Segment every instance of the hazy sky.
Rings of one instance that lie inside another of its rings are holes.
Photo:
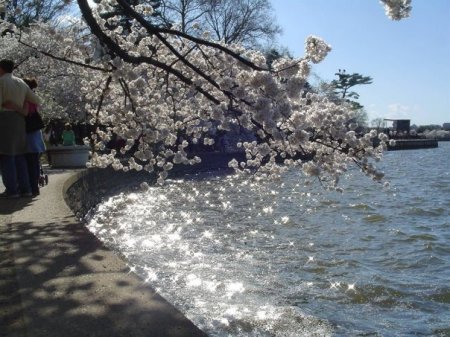
[[[369,120],[379,117],[411,119],[412,124],[440,124],[450,121],[450,0],[412,0],[413,9],[410,17],[401,21],[391,21],[384,13],[384,9],[378,0],[271,0],[277,20],[283,29],[279,44],[287,47],[295,57],[304,56],[304,41],[307,36],[314,35],[321,37],[331,45],[333,50],[323,62],[313,68],[314,72],[324,80],[333,80],[338,69],[346,69],[347,73],[356,72],[373,77],[373,84],[355,87],[360,96],[359,102],[364,105],[369,114]]]

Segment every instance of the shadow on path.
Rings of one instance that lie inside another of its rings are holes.
[[[10,215],[17,211],[21,210],[28,206],[32,203],[32,198],[20,198],[18,199],[0,199],[0,215]]]
[[[17,221],[18,216],[10,216],[15,222],[5,222],[5,216],[0,223],[0,336],[64,337],[101,336],[109,337],[120,336],[185,337],[206,336],[179,312],[135,275],[130,273],[128,268],[122,260],[105,248],[84,226],[69,215],[53,221]],[[27,204],[17,203],[17,207],[27,207]]]

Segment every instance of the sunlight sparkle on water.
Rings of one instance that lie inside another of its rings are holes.
[[[242,314],[238,308],[233,306],[233,307],[228,308],[224,313],[224,316],[229,319],[240,319],[242,318]]]
[[[223,209],[227,209],[231,208],[231,202],[229,201],[225,201],[227,202],[222,202],[222,205]]]
[[[263,311],[261,310],[256,313],[256,318],[260,320],[265,320],[267,316],[267,315],[266,311]]]
[[[340,287],[340,283],[338,282],[330,282],[330,289],[338,289],[336,288]]]
[[[243,293],[245,290],[243,283],[239,282],[233,282],[226,285],[226,289],[227,293],[226,296],[229,298],[233,297],[235,294],[239,293]]]
[[[191,287],[199,287],[202,285],[202,281],[197,275],[193,274],[189,274],[186,279],[186,286]]]
[[[154,282],[154,281],[158,280],[158,276],[157,276],[156,272],[150,269],[150,270],[147,271],[147,276],[146,274],[145,281],[146,283],[150,282]]]
[[[174,261],[170,261],[172,262],[167,263],[167,266],[174,269],[177,268],[178,264],[178,263]]]
[[[216,292],[217,289],[222,283],[218,281],[213,280],[211,281],[203,281],[203,286],[204,284],[205,289],[212,293]]]
[[[268,207],[263,208],[263,212],[267,214],[272,214],[273,212],[273,208],[270,206]]]
[[[141,243],[141,247],[145,249],[145,248],[148,249],[153,247],[154,246],[154,242],[152,240],[148,239],[144,239]]]
[[[206,238],[211,239],[213,237],[213,233],[212,232],[207,230],[208,231],[204,231],[202,235],[205,239]]]
[[[133,238],[129,236],[128,237],[125,241],[124,239],[124,245],[131,248],[132,246],[133,248],[136,244],[136,239]]]

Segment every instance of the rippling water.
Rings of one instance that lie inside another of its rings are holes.
[[[88,227],[110,247],[124,255],[132,269],[189,317],[195,324],[212,336],[450,336],[450,143],[440,143],[437,149],[389,152],[385,155],[382,165],[392,185],[388,190],[351,171],[343,180],[344,193],[327,192],[315,183],[305,186],[305,178],[293,172],[276,181],[258,182],[243,178],[208,175],[170,181],[164,187],[152,187],[148,190],[118,195],[104,202],[88,219]]]

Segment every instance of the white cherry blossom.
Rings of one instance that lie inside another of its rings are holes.
[[[86,0],[77,0],[91,34],[82,23],[59,29],[40,23],[21,31],[4,22],[0,24],[0,29],[10,31],[0,39],[0,58],[13,58],[21,64],[17,72],[22,76],[38,76],[46,110],[56,117],[86,120],[96,129],[86,143],[91,145],[93,151],[90,166],[105,167],[110,166],[118,170],[142,170],[158,172],[158,182],[162,183],[174,165],[193,165],[201,161],[188,147],[195,145],[214,146],[214,135],[221,131],[244,130],[248,140],[236,140],[235,146],[246,153],[244,162],[233,159],[228,165],[239,171],[264,175],[277,174],[289,168],[297,168],[333,187],[350,164],[356,164],[365,174],[379,181],[383,176],[374,165],[386,147],[387,136],[370,132],[364,135],[357,135],[351,122],[355,112],[346,104],[338,104],[305,88],[312,63],[321,62],[332,49],[322,38],[312,36],[307,38],[305,44],[305,57],[296,59],[282,58],[275,61],[270,70],[262,52],[246,49],[239,45],[225,45],[208,39],[207,35],[199,33],[198,37],[190,36],[176,30],[154,26],[143,18],[153,10],[145,6],[130,7],[125,0],[115,1],[126,11],[131,23],[130,31],[125,32],[120,25],[114,29],[108,28],[119,22],[119,17],[101,18],[100,13],[111,9],[111,1],[98,1],[97,8],[90,8]],[[382,1],[391,17],[395,19],[407,16],[410,10],[410,1]],[[120,140],[118,148],[110,144],[116,139]],[[382,143],[375,147],[374,140],[377,136]]]

